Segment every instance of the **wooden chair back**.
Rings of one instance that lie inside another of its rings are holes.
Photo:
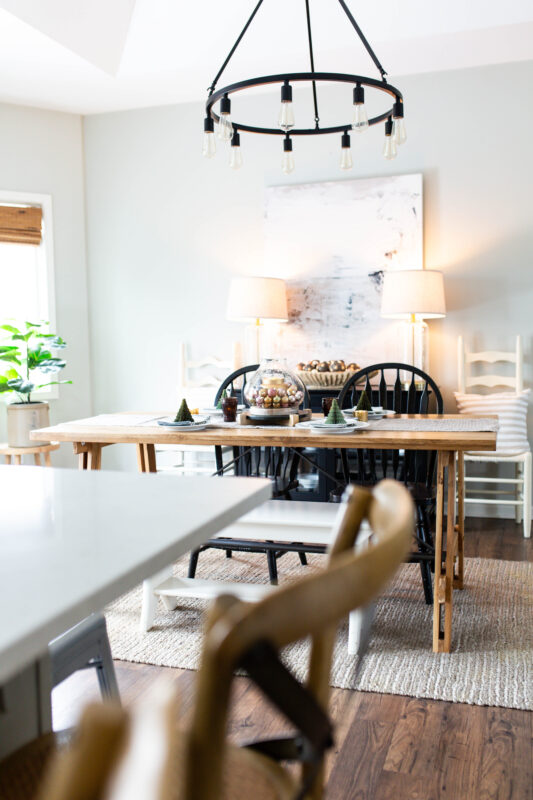
[[[176,695],[168,686],[155,690],[133,714],[116,707],[89,707],[81,723],[76,744],[54,764],[38,800],[128,800],[138,797],[148,800],[216,800],[220,793],[230,692],[234,671],[243,666],[285,715],[301,729],[310,747],[322,742],[319,764],[304,760],[300,781],[306,798],[322,798],[322,752],[331,742],[331,732],[326,713],[330,670],[336,626],[351,610],[369,603],[393,575],[409,549],[414,527],[414,508],[408,492],[397,482],[384,481],[370,493],[358,487],[351,487],[337,519],[335,539],[329,555],[327,568],[277,590],[253,606],[230,596],[220,596],[209,611],[197,684],[196,700],[190,729],[181,737],[178,732]],[[311,636],[310,664],[306,688],[299,684],[276,656],[282,647]],[[362,520],[367,519],[373,531],[373,541],[366,550],[355,553],[353,548]],[[261,742],[251,746],[260,750]]]
[[[198,694],[187,745],[185,797],[189,800],[215,800],[220,782],[231,682],[234,670],[247,661],[254,647],[266,642],[278,652],[285,646],[308,637],[312,640],[308,683],[309,695],[323,710],[326,706],[333,645],[337,625],[350,611],[367,605],[391,578],[410,549],[414,530],[414,507],[408,491],[395,481],[383,481],[371,494],[360,488],[353,488],[346,504],[346,519],[340,524],[327,569],[280,588],[258,603],[250,605],[229,596],[219,597],[212,607],[208,620],[201,665],[198,675]],[[368,519],[374,535],[372,545],[357,554],[352,551],[361,520]],[[285,709],[278,695],[275,701],[285,712],[291,706],[291,696],[285,699]],[[321,797],[321,785],[316,783],[309,796]],[[320,767],[316,777],[320,781]]]
[[[498,387],[508,387],[518,394],[523,391],[523,352],[521,336],[517,334],[514,351],[490,351],[466,352],[463,336],[458,336],[458,391],[464,393],[475,387],[483,387],[491,389]],[[472,374],[472,365],[482,363],[494,364],[499,363],[514,364],[514,375],[501,375],[496,373],[488,374]]]

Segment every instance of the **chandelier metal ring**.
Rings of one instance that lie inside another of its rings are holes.
[[[394,98],[394,102],[403,102],[402,93],[388,82],[363,76],[340,73],[318,72],[305,72],[301,73],[280,74],[258,77],[237,82],[221,88],[211,94],[206,103],[206,116],[211,117],[217,124],[220,120],[220,116],[213,110],[214,105],[224,97],[250,88],[272,84],[280,84],[302,82],[312,82],[347,83],[372,88],[385,93]],[[341,133],[349,131],[352,127],[352,121],[342,125],[326,127],[317,126],[312,128],[300,129],[294,128],[290,130],[290,136],[297,136]],[[250,125],[232,120],[232,124],[235,131],[239,131],[271,135],[286,136],[287,132],[279,128],[271,128]],[[383,113],[368,119],[369,126],[381,123],[393,115],[394,105]]]
[[[348,7],[346,0],[337,0],[357,36],[380,75],[380,79],[338,72],[318,72],[315,68],[314,49],[311,23],[310,0],[304,0],[310,67],[308,72],[290,72],[268,75],[239,81],[217,89],[219,81],[264,1],[258,0],[253,10],[210,85],[205,107],[204,132],[202,151],[205,158],[212,158],[216,153],[215,122],[217,126],[216,137],[230,145],[229,167],[238,170],[243,164],[241,149],[241,133],[262,134],[283,137],[282,171],[287,175],[294,170],[293,141],[294,137],[334,134],[340,134],[340,169],[345,170],[353,168],[353,160],[351,152],[351,132],[361,133],[372,126],[384,123],[383,157],[387,159],[396,158],[397,147],[406,141],[403,97],[400,91],[386,81],[386,72]],[[231,116],[232,95],[245,90],[277,84],[281,86],[278,125],[272,127],[235,121]],[[322,126],[320,120],[317,84],[322,83],[349,84],[353,85],[352,120],[343,124]],[[314,115],[314,127],[297,127],[293,106],[293,85],[306,82],[311,84]],[[369,119],[365,106],[365,89],[382,92],[394,101],[391,107]]]

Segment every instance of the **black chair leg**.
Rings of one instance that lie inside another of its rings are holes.
[[[434,546],[433,536],[431,528],[430,517],[426,508],[422,506],[421,511],[421,523],[423,528],[424,534],[424,540],[429,546],[433,548]],[[431,571],[434,572],[435,568],[434,560],[431,564]]]
[[[433,605],[433,597],[432,576],[431,572],[430,565],[427,561],[421,561],[420,564],[421,574],[424,592],[425,601],[427,605]]]
[[[429,520],[424,508],[419,504],[417,504],[417,513],[418,519],[417,528],[420,541],[418,547],[420,553],[427,553],[431,545],[431,533],[428,527]],[[431,563],[425,560],[421,560],[420,565],[425,601],[429,605],[433,604],[433,597],[432,574]]]
[[[299,552],[299,556],[300,562],[302,566],[307,566],[307,558],[305,553],[303,552]]]
[[[189,563],[188,574],[188,578],[194,578],[196,572],[199,554],[201,553],[200,548],[191,552]]]
[[[226,557],[227,559],[231,559],[232,557],[232,551],[230,550],[226,550]]]
[[[266,555],[267,555],[267,559],[270,581],[271,585],[277,585],[278,581],[277,560],[275,551],[271,550],[267,550]]]

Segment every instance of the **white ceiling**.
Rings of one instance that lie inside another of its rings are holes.
[[[130,108],[203,100],[208,87],[257,0],[19,0],[0,0],[0,100],[86,114]],[[451,0],[385,0],[347,1],[393,82],[393,76],[533,59],[533,2],[527,0]],[[304,0],[265,0],[221,82],[308,67]],[[378,75],[336,0],[311,0],[316,69]]]

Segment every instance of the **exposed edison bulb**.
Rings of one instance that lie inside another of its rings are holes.
[[[278,120],[278,124],[281,129],[287,132],[293,128],[295,124],[295,120],[294,116],[293,105],[291,101],[284,101],[281,103],[280,110]]]
[[[353,161],[352,157],[350,141],[350,137],[348,133],[343,133],[341,140],[341,149],[340,164],[340,168],[344,170],[350,170],[353,166]]]
[[[218,138],[223,141],[231,141],[233,134],[233,128],[230,117],[231,109],[231,102],[228,96],[224,95],[220,102],[220,111],[218,127]]]
[[[216,153],[216,145],[215,136],[213,131],[204,131],[202,153],[205,158],[212,158]]]
[[[230,114],[228,113],[222,114],[221,112],[218,127],[218,138],[223,141],[229,142],[233,135],[233,127],[230,118]]]
[[[354,111],[352,129],[357,132],[362,132],[369,128],[368,118],[364,102],[365,98],[364,89],[361,84],[357,84],[353,91],[353,97]]]
[[[283,173],[288,174],[292,172],[295,168],[295,164],[292,149],[292,141],[289,135],[287,135],[284,140],[283,145],[283,154],[281,166]]]
[[[229,164],[230,168],[237,170],[242,167],[242,154],[240,144],[240,136],[238,132],[235,132],[233,136],[231,141],[230,154]]]
[[[406,142],[407,137],[404,119],[401,117],[393,120],[393,131],[392,135],[396,144],[401,145]]]
[[[281,105],[278,120],[278,124],[281,129],[287,132],[293,128],[295,124],[294,114],[292,100],[292,86],[286,81],[281,87]]]
[[[229,167],[236,170],[242,168],[242,155],[240,146],[233,146],[229,149],[231,150],[229,163]]]
[[[383,150],[383,154],[386,160],[390,160],[396,157],[397,153],[397,148],[395,140],[393,136],[393,122],[392,117],[388,117],[385,123],[385,138]]]
[[[295,166],[294,157],[292,151],[287,151],[283,153],[282,162],[281,168],[283,173],[288,174],[294,170]]]
[[[341,169],[346,170],[352,169],[353,165],[353,161],[351,152],[351,148],[341,148],[340,167]]]
[[[390,134],[385,136],[385,140],[384,144],[383,153],[385,159],[390,160],[395,158],[397,154],[397,150],[396,143],[392,135]]]
[[[354,109],[353,122],[352,129],[357,132],[362,132],[368,129],[369,125],[368,118],[366,110],[365,105],[361,103],[362,104],[355,104]]]

